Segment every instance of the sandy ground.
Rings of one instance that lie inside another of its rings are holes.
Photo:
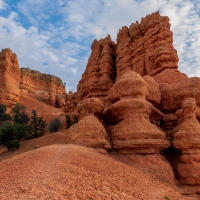
[[[58,200],[74,199],[103,200],[115,200],[120,199],[129,200],[135,200],[139,199],[143,200],[150,199],[156,200],[154,199],[164,200],[168,198],[171,200],[183,200],[190,199],[183,196],[169,186],[159,181],[152,178],[135,167],[126,164],[114,158],[109,154],[101,154],[94,149],[68,144],[59,144],[55,145],[49,145],[45,147],[41,147],[12,157],[8,159],[5,159],[0,162],[0,186],[0,200],[13,200],[17,199],[24,200],[45,200],[49,199]]]

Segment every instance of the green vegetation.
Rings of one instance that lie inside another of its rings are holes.
[[[38,117],[36,111],[34,110],[32,110],[32,114],[30,120],[29,128],[29,132],[31,136],[32,138],[33,136],[33,138],[42,136],[44,134],[47,123],[46,125],[46,121],[43,120],[42,117]]]
[[[16,124],[23,124],[27,125],[29,121],[29,117],[27,113],[26,115],[26,110],[25,106],[21,105],[22,104],[17,103],[12,109],[11,111],[13,115],[13,122]]]
[[[56,118],[50,121],[52,122],[49,123],[49,127],[48,128],[51,133],[58,131],[61,127],[62,124],[60,119],[58,118]]]
[[[11,110],[12,114],[12,118],[10,115],[6,114],[6,106],[2,104],[0,104],[0,143],[5,145],[8,149],[12,149],[19,148],[20,144],[20,140],[31,138],[38,137],[44,134],[46,125],[47,125],[45,121],[40,117],[38,117],[36,111],[32,109],[32,115],[30,119],[29,118],[28,114],[26,113],[26,109],[23,105],[19,104],[16,104]]]
[[[12,119],[10,115],[6,114],[6,106],[2,104],[0,104],[0,125],[5,122],[8,121],[10,121]]]
[[[11,122],[7,122],[0,126],[0,141],[9,149],[14,148],[19,146],[15,144],[18,143],[19,143],[20,139],[25,138],[27,137],[28,133],[27,129],[26,128],[23,124],[12,124]],[[11,145],[13,144],[14,146]]]
[[[169,200],[171,199],[167,196],[163,197],[167,200]]]

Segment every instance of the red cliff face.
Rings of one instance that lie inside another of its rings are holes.
[[[132,23],[129,28],[125,26],[120,29],[117,35],[117,44],[111,41],[110,35],[107,37],[98,41],[94,41],[91,48],[92,52],[85,70],[79,83],[77,89],[78,102],[85,98],[96,97],[100,98],[105,103],[109,105],[107,98],[107,93],[118,79],[127,71],[131,70],[139,73],[142,77],[146,75],[151,76],[161,86],[165,84],[177,83],[181,81],[187,80],[187,76],[179,71],[177,70],[178,66],[178,59],[177,52],[173,46],[173,34],[170,29],[169,17],[164,16],[160,16],[159,12],[157,12],[146,16],[140,22]],[[158,90],[155,97],[154,93],[155,89],[149,87],[149,101],[154,103],[157,107],[160,102],[159,92]],[[154,84],[156,88],[159,87]],[[166,103],[163,101],[162,105]],[[169,103],[173,105],[173,102]],[[164,105],[163,108],[167,106]]]
[[[7,107],[11,107],[16,103],[18,102],[19,98],[19,89],[20,75],[20,71],[18,62],[16,54],[14,53],[9,49],[3,49],[0,53],[0,98],[0,103],[6,105]]]
[[[83,73],[82,78],[79,82],[77,89],[78,98],[79,100],[92,97],[99,97],[100,99],[104,99],[107,95],[108,90],[113,86],[115,78],[115,72],[114,68],[115,64],[115,49],[116,45],[115,44],[111,39],[109,35],[105,38],[98,41],[96,40],[95,39],[91,47],[92,52],[88,61],[85,72]]]
[[[131,24],[129,28],[127,27],[123,27],[119,31],[117,38],[116,63],[116,68],[117,78],[124,74],[128,70],[133,70],[139,73],[141,76],[148,75],[152,76],[157,74],[166,69],[178,69],[178,58],[177,53],[172,44],[173,42],[172,33],[170,30],[169,18],[162,16],[157,12],[142,18],[141,23],[136,22]]]
[[[61,79],[52,75],[44,74],[40,73],[39,71],[31,70],[28,68],[21,68],[20,87],[20,89],[24,92],[32,93],[36,95],[38,99],[52,106],[61,107],[65,106],[65,87]]]

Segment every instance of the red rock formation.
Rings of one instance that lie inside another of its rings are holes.
[[[109,92],[109,97],[113,103],[104,113],[104,120],[107,124],[106,127],[111,136],[111,139],[114,149],[121,153],[159,153],[161,150],[170,146],[170,142],[166,138],[165,132],[163,132],[150,122],[150,113],[155,112],[162,116],[162,113],[155,108],[152,104],[145,100],[147,93],[147,88],[146,83],[138,73],[131,71],[127,71],[114,85]]]
[[[91,47],[92,51],[85,71],[82,76],[77,88],[77,93],[72,93],[66,94],[62,81],[52,76],[45,75],[29,69],[22,69],[20,88],[23,92],[30,92],[35,94],[38,98],[43,99],[51,105],[61,107],[65,106],[65,112],[75,121],[79,122],[70,128],[70,132],[71,142],[96,148],[100,148],[106,150],[111,148],[122,153],[158,153],[165,148],[164,153],[167,158],[171,157],[170,161],[180,183],[189,185],[200,184],[199,174],[200,164],[200,158],[199,153],[200,149],[199,134],[200,126],[198,120],[200,121],[200,89],[200,77],[189,78],[178,70],[178,58],[177,53],[172,44],[173,40],[168,17],[162,16],[157,12],[143,17],[140,23],[136,22],[129,27],[122,27],[117,36],[117,44],[114,43],[109,36],[98,41],[95,39]],[[17,60],[15,55],[9,50],[4,50],[0,55],[1,60],[0,65],[2,83],[0,85],[0,101],[6,103],[9,107],[18,101],[19,75]],[[173,139],[174,148],[167,149]],[[176,151],[177,155],[171,155],[168,151]],[[161,156],[153,155],[151,159],[155,160]],[[103,109],[103,126],[100,121]],[[106,130],[110,133],[110,138],[107,134]],[[112,148],[109,140],[111,138]]]
[[[193,185],[200,185],[200,125],[196,118],[196,114],[197,110],[196,102],[194,98],[187,98],[183,101],[182,105],[183,113],[183,121],[175,130],[175,132],[173,142],[173,146],[178,149],[182,150],[182,155],[180,156],[180,160],[177,165],[177,170],[180,184]]]
[[[78,112],[80,116],[79,118],[80,120],[77,124],[73,125],[70,129],[70,133],[69,133],[71,140],[70,142],[76,144],[92,147],[100,149],[104,151],[111,148],[111,147],[107,133],[105,129],[98,119],[102,112],[104,107],[103,103],[98,99],[96,98],[90,98],[83,100],[83,102],[82,103],[78,105]]]
[[[20,75],[20,71],[18,62],[16,54],[14,53],[9,49],[3,49],[0,53],[0,98],[0,103],[6,105],[7,107],[11,107],[16,103],[18,102],[19,98],[19,89]]]
[[[86,69],[82,76],[82,78],[79,82],[78,87],[77,85],[78,101],[79,101],[83,99],[93,97],[97,97],[104,101],[104,99],[107,95],[108,90],[111,88],[114,82],[115,76],[114,66],[115,62],[114,63],[115,53],[115,44],[111,39],[109,35],[105,38],[98,41],[96,40],[95,39],[91,47],[92,51],[86,67]]]
[[[185,80],[176,83],[168,84],[163,84],[160,88],[162,95],[160,106],[163,111],[171,111],[175,112],[177,109],[181,108],[182,101],[186,98],[190,97],[191,98],[195,98],[197,105],[200,105],[200,78],[194,77],[193,78],[189,78]]]
[[[172,33],[170,30],[169,18],[167,17],[160,16],[159,12],[157,12],[142,18],[141,23],[134,23],[129,27],[122,27],[117,36],[116,64],[116,70],[117,78],[127,71],[131,69],[139,73],[143,76],[148,75],[152,76],[166,69],[178,69],[178,58],[177,53],[172,44],[173,42]]]
[[[62,84],[62,80],[55,76],[40,73],[39,71],[31,70],[28,68],[21,68],[20,87],[22,91],[35,94],[37,96],[38,100],[42,101],[52,106],[60,107],[64,107],[65,103],[65,87],[63,83]]]
[[[196,113],[197,109],[196,102],[194,98],[188,98],[184,100],[182,104],[183,112],[183,121],[178,127],[177,131],[174,135],[173,144],[173,146],[181,150],[182,150],[183,153],[199,153],[200,151],[200,125],[197,119],[196,118]]]
[[[145,80],[145,81],[147,85],[148,94],[147,96],[147,100],[153,104],[154,106],[158,106],[160,104],[161,98],[161,94],[158,83],[150,76],[146,75],[142,78]]]
[[[187,80],[188,78],[185,74],[180,72],[179,70],[173,69],[166,69],[161,72],[153,76],[153,77],[157,83],[161,84],[159,85],[168,84],[172,84],[179,83],[179,82]]]

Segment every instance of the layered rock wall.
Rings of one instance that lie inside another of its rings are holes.
[[[139,73],[141,76],[148,75],[152,76],[166,69],[178,69],[178,58],[177,53],[172,44],[173,42],[172,33],[170,30],[169,18],[164,16],[160,16],[159,12],[157,12],[142,18],[141,23],[132,23],[130,27],[122,27],[117,36],[116,62],[116,73],[118,78],[122,75],[128,70],[133,70]]]
[[[20,87],[21,90],[25,92],[32,93],[33,93],[37,96],[39,100],[43,101],[48,104],[54,106],[59,107],[63,107],[65,103],[65,87],[63,83],[62,84],[62,80],[55,76],[41,73],[38,71],[32,70],[28,68],[21,68]]]
[[[105,38],[98,41],[96,40],[95,39],[91,47],[92,52],[91,53],[89,60],[84,73],[83,72],[82,78],[79,82],[77,89],[78,99],[79,101],[86,98],[95,97],[99,97],[103,102],[105,97],[106,98],[108,90],[113,86],[115,78],[115,50],[116,46],[115,44],[111,39],[109,35]]]

